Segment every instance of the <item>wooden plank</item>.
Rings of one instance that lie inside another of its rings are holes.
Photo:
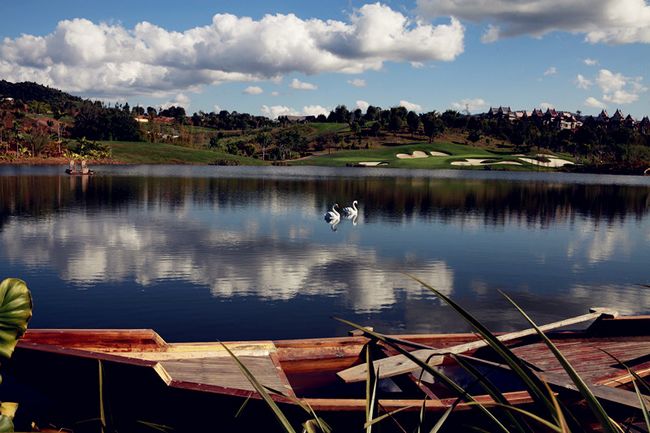
[[[179,381],[249,391],[255,390],[248,380],[242,373],[239,367],[231,357],[214,357],[207,358],[161,361],[160,363],[173,381]],[[289,390],[290,386],[279,376],[276,366],[269,356],[262,357],[240,356],[239,359],[251,372],[261,384],[280,391]]]
[[[167,343],[154,331],[150,329],[106,329],[90,330],[68,329],[54,329],[50,330],[28,330],[23,337],[19,340],[18,345],[25,344],[39,344],[65,346],[69,348],[100,349],[117,351],[138,350],[163,350],[167,347]]]
[[[347,411],[364,411],[366,406],[366,399],[361,399],[345,398],[341,399],[327,398],[305,398],[300,400],[310,405],[317,413],[321,411],[334,411],[338,412]],[[379,404],[385,411],[391,411],[403,408],[408,408],[407,411],[419,411],[422,405],[422,398],[417,399],[380,399]],[[532,399],[526,391],[505,392],[504,395],[510,404],[515,405],[519,405],[531,403]],[[425,400],[425,411],[443,411],[449,408],[455,400],[453,397],[448,399]],[[493,406],[495,402],[490,396],[484,395],[474,396],[475,400],[487,407]],[[460,403],[455,410],[460,410],[469,409],[473,407],[464,403]]]
[[[455,346],[434,350],[422,349],[411,352],[416,358],[433,366],[442,364],[445,354],[453,353],[457,354],[472,351],[489,345],[484,339]],[[380,378],[385,378],[418,370],[418,365],[411,361],[405,356],[401,354],[373,362],[373,367],[378,370]],[[604,315],[617,316],[617,312],[604,308],[593,308],[591,313],[540,326],[541,331],[546,331],[600,318]],[[367,372],[366,363],[340,371],[336,373],[346,382],[356,382],[365,380]],[[538,333],[533,327],[525,330],[513,332],[501,335],[497,338],[503,342],[520,339]]]
[[[633,376],[623,369],[623,370],[617,369],[619,370],[604,376],[597,378],[595,382],[599,385],[618,387],[629,383],[633,380]],[[639,376],[644,378],[650,375],[650,360],[641,364],[629,367],[634,372]]]
[[[587,383],[587,385],[592,392],[599,400],[603,400],[611,403],[615,403],[640,410],[643,410],[637,394],[634,392],[608,386]],[[567,390],[578,392],[578,390],[567,374],[548,373],[544,372],[537,375],[542,379],[547,381],[550,385]],[[643,396],[646,402],[650,407],[650,397]]]
[[[619,404],[636,409],[643,410],[640,402],[636,393],[630,391],[592,383],[586,383],[591,392],[599,399],[607,402]],[[537,377],[546,382],[553,387],[572,392],[579,392],[579,391],[567,373],[560,373],[538,372],[531,370]],[[465,356],[470,360],[506,370],[511,369],[506,365],[483,360],[479,358]],[[650,405],[650,397],[644,396],[648,405]]]

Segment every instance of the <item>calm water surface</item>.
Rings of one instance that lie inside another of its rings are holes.
[[[628,314],[650,312],[650,290],[638,284],[650,282],[650,178],[530,173],[502,173],[467,171],[401,171],[370,169],[133,166],[129,167],[97,167],[98,176],[83,179],[64,176],[60,167],[0,167],[0,275],[24,278],[34,293],[35,309],[31,327],[84,328],[90,327],[153,328],[170,341],[287,338],[343,335],[348,330],[330,317],[339,316],[389,332],[459,331],[468,329],[451,311],[403,274],[412,273],[456,299],[498,331],[522,327],[523,323],[499,296],[497,289],[508,291],[539,323],[584,313],[589,306],[613,306]],[[347,206],[355,199],[360,202],[360,218],[331,227],[322,217],[334,201]]]

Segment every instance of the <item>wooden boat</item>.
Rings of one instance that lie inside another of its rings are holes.
[[[85,172],[83,172],[79,170],[72,170],[68,168],[68,169],[65,170],[65,173],[72,176],[88,176],[93,175],[96,173],[92,170],[88,170]]]
[[[63,387],[70,387],[84,368],[96,377],[97,361],[101,360],[105,369],[112,368],[112,381],[120,376],[129,377],[124,389],[131,393],[143,388],[145,381],[157,391],[145,393],[143,399],[159,398],[166,393],[181,402],[199,396],[215,396],[232,401],[236,407],[249,397],[260,398],[221,343],[168,343],[153,330],[29,330],[18,344],[14,359],[21,365],[39,355],[46,357],[30,367],[30,376],[37,372],[51,379],[54,375]],[[365,376],[362,350],[369,341],[365,336],[352,335],[345,337],[292,340],[228,342],[224,343],[248,368],[263,385],[279,392],[271,396],[284,407],[295,407],[298,400],[307,403],[319,414],[330,412],[363,414],[366,406],[364,397],[365,383],[356,381]],[[605,351],[615,356],[642,377],[650,375],[650,316],[615,317],[596,312],[548,325],[548,334],[598,396],[609,404],[640,408],[636,393],[624,389],[633,379],[626,369],[616,364]],[[426,411],[445,411],[457,397],[430,377],[418,381],[418,372],[397,356],[394,349],[378,342],[374,354],[381,364],[380,375],[388,376],[379,383],[380,405],[383,412],[404,408],[418,412],[426,395]],[[494,362],[494,355],[473,333],[406,335],[395,336],[422,356],[450,352],[461,353],[484,367],[501,370],[500,386],[511,405],[523,405],[531,402],[531,397]],[[517,355],[538,369],[558,393],[572,393],[570,381],[556,360],[537,336],[528,331],[500,335]],[[445,356],[435,356],[438,365],[462,384],[465,379],[453,361]],[[594,322],[584,330],[559,332],[558,327],[587,321]],[[475,399],[489,406],[494,401],[487,395],[473,391]],[[63,367],[72,370],[67,377],[56,369]],[[455,410],[467,409],[468,405],[460,404]]]

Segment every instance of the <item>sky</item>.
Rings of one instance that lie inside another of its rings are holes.
[[[650,4],[643,0],[393,0],[376,3],[354,0],[303,1],[221,0],[152,1],[22,0],[18,2],[0,2],[0,79],[11,81],[33,81],[93,99],[157,107],[182,104],[188,112],[229,110],[269,116],[325,113],[340,104],[364,109],[369,104],[386,108],[401,105],[418,112],[452,109],[477,113],[502,104],[517,109],[548,108],[596,114],[604,108],[612,114],[617,108],[638,118],[650,113]]]

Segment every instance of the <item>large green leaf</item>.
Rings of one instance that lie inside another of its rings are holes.
[[[17,341],[26,331],[28,322],[32,316],[32,300],[30,292],[24,281],[16,278],[8,278],[0,283],[0,357],[5,358],[10,358],[17,343]]]

